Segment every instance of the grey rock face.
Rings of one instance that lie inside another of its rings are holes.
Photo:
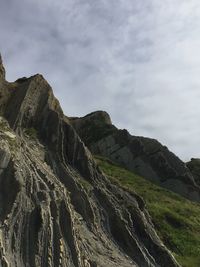
[[[177,193],[191,200],[200,202],[200,187],[196,182],[193,175],[187,166],[175,155],[164,146],[157,141],[153,139],[135,136],[131,136],[126,130],[118,130],[115,126],[99,121],[97,115],[96,117],[94,112],[92,116],[88,115],[82,118],[75,118],[71,119],[71,123],[93,154],[97,154],[102,155],[121,165],[123,167],[159,185]],[[94,128],[96,132],[96,138],[93,137]]]
[[[5,78],[5,71],[2,60],[1,53],[0,56],[0,80],[4,80]]]
[[[0,149],[0,174],[2,173],[5,168],[7,168],[8,164],[10,160],[11,154],[10,156],[10,152],[6,146],[4,149]]]
[[[179,266],[173,257],[157,236],[143,202],[140,197],[126,192],[110,183],[97,167],[91,154],[64,115],[58,102],[55,98],[51,88],[40,74],[27,79],[18,80],[13,84],[9,84],[5,87],[0,87],[0,93],[5,96],[4,101],[0,102],[1,115],[6,119],[1,119],[0,132],[0,162],[1,166],[0,181],[0,265],[16,267],[56,267],[60,266],[89,267],[116,267],[120,266],[127,267],[136,266],[147,267],[172,267]]]

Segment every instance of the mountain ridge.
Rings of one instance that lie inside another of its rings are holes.
[[[200,202],[200,188],[195,179],[192,173],[185,163],[183,162],[165,146],[164,146],[155,139],[147,138],[148,137],[133,136],[126,130],[117,129],[114,125],[105,123],[105,121],[99,120],[99,116],[100,111],[98,111],[96,117],[93,111],[92,116],[89,114],[81,118],[72,118],[71,123],[93,154],[101,155],[109,158],[123,167],[140,175],[151,181],[194,201]],[[93,132],[97,133],[94,139]],[[105,116],[105,112],[101,113]]]

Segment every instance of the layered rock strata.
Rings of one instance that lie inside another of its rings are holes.
[[[97,111],[80,118],[70,118],[71,123],[93,154],[101,155],[110,159],[121,166],[163,187],[194,201],[200,202],[200,188],[192,173],[185,163],[183,162],[165,146],[154,139],[130,135],[127,130],[119,130],[112,124],[109,115],[103,111]]]
[[[61,266],[80,267],[117,267],[121,266],[126,267],[136,266],[147,267],[175,267],[179,266],[171,254],[166,248],[158,237],[155,231],[142,199],[137,195],[126,192],[109,182],[96,165],[91,154],[65,116],[49,85],[41,75],[36,75],[29,78],[22,78],[13,83],[6,82],[3,66],[1,64],[0,103],[0,266],[7,267],[57,267]]]

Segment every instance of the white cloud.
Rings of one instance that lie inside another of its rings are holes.
[[[158,139],[163,142],[183,159],[188,159],[192,157],[200,157],[200,127],[198,122],[200,115],[199,99],[200,95],[200,59],[199,55],[200,39],[200,4],[198,0],[168,0],[164,1],[156,0],[64,0],[60,1],[46,0],[41,1],[29,0],[2,0],[0,4],[0,28],[1,42],[0,47],[6,66],[8,80],[14,80],[21,76],[28,76],[34,73],[39,72],[43,74],[53,87],[56,95],[59,99],[66,114],[80,116],[97,109],[107,110],[111,115],[115,124],[122,128],[127,128],[132,134],[149,136]]]

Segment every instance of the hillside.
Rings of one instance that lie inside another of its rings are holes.
[[[152,217],[153,222],[157,231],[157,232],[167,247],[172,251],[174,255],[183,267],[199,267],[200,265],[200,205],[187,200],[176,194],[155,185],[143,178],[134,174],[105,158],[97,156],[96,159],[100,167],[111,181],[130,191],[142,196],[146,204],[147,209]]]

